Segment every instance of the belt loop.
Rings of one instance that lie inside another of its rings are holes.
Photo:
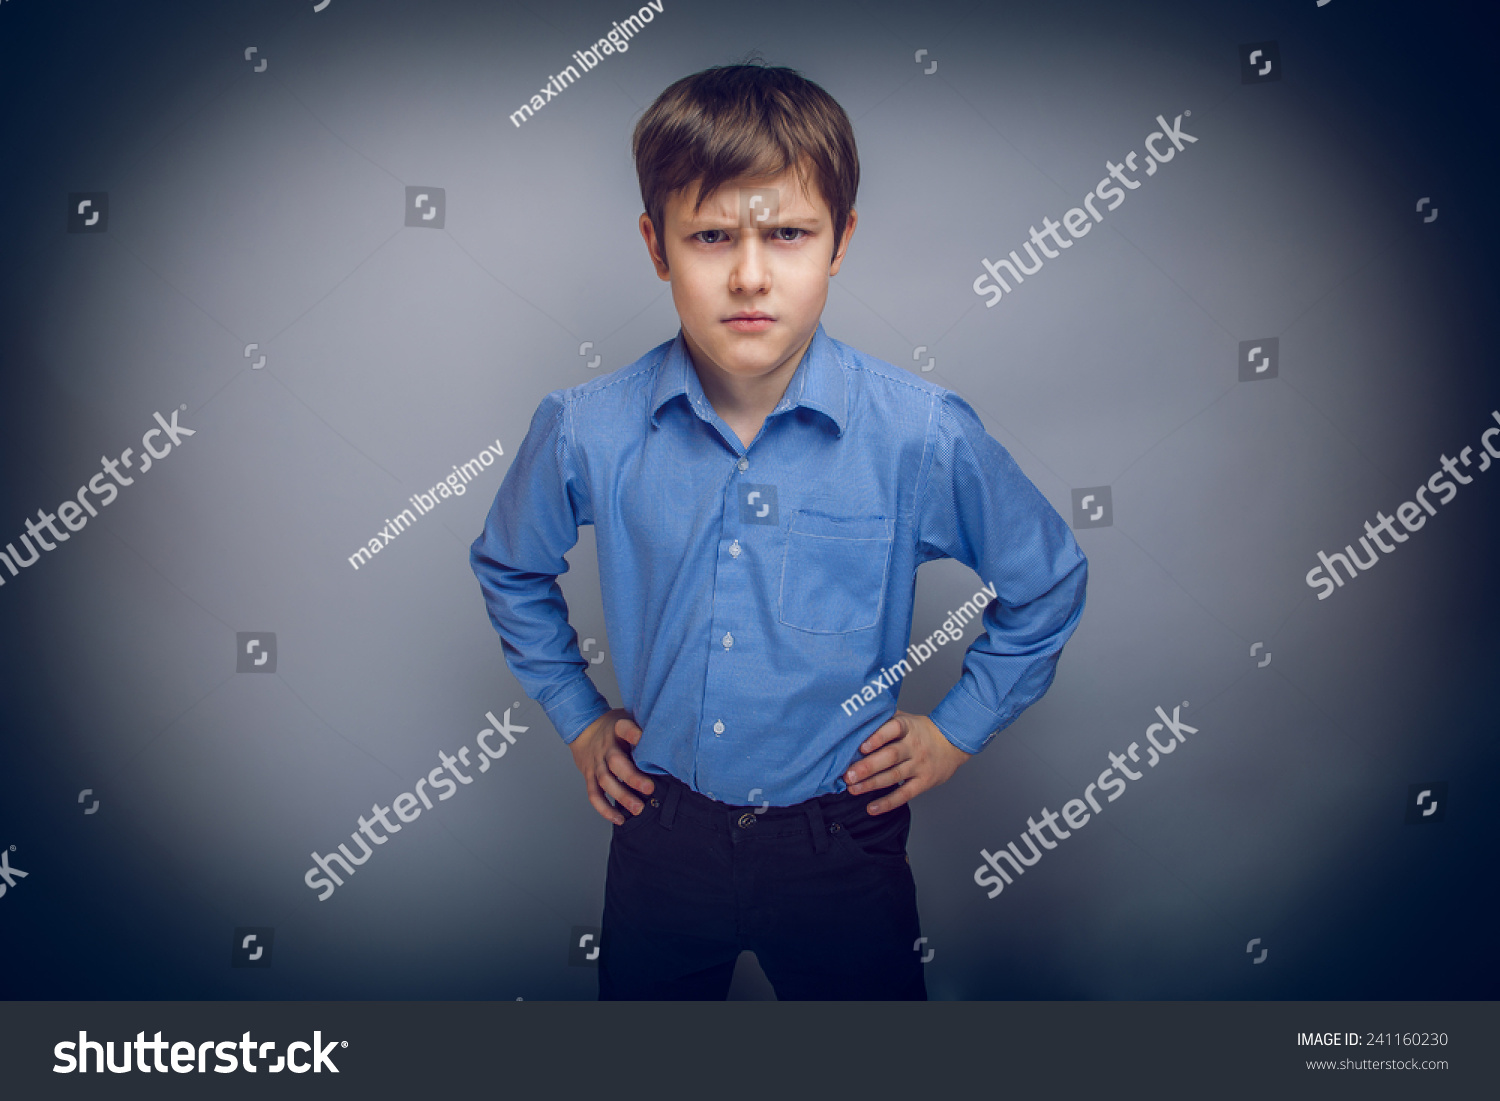
[[[658,790],[664,782],[667,788],[663,802],[662,813],[658,820],[660,825],[664,828],[670,829],[674,827],[675,813],[682,791],[683,785],[670,775],[656,777]]]
[[[825,824],[819,799],[815,797],[808,800],[805,804],[806,812],[812,835],[814,851],[820,854],[826,851],[830,844],[829,835]]]

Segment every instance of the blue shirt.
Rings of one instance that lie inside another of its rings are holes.
[[[671,775],[724,803],[788,805],[848,787],[841,774],[862,756],[857,746],[896,710],[895,692],[915,655],[908,655],[917,567],[947,556],[970,566],[998,597],[982,610],[982,631],[966,651],[961,678],[929,716],[953,745],[973,754],[1045,692],[1084,605],[1087,563],[1066,524],[960,397],[830,338],[820,325],[783,396],[747,449],[705,396],[681,334],[626,367],[543,399],[469,554],[510,669],[568,743],[611,706],[589,679],[558,583],[581,524],[594,524],[607,636],[623,702],[644,733],[632,756],[642,772]]]

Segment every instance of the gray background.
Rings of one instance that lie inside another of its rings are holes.
[[[944,786],[915,801],[912,844],[934,998],[1494,998],[1494,547],[1500,474],[1481,475],[1377,568],[1320,602],[1302,576],[1494,423],[1494,79],[1480,65],[1490,30],[1460,8],[1351,3],[711,4],[682,0],[517,129],[506,116],[630,8],[606,4],[260,2],[110,4],[13,0],[0,7],[0,87],[7,166],[0,187],[0,545],[175,407],[196,434],[72,539],[0,589],[0,844],[26,876],[0,898],[1,995],[20,998],[592,998],[596,972],[567,962],[572,928],[598,924],[609,836],[555,732],[506,670],[465,554],[541,396],[625,364],[676,332],[676,315],[641,246],[629,129],[657,93],[681,75],[758,51],[827,87],[854,120],[863,166],[859,227],[823,318],[831,335],[962,394],[1065,518],[1076,487],[1111,486],[1114,523],[1076,532],[1092,566],[1088,606],[1049,694]],[[1075,797],[1164,708],[1183,702],[1201,733],[993,901],[971,881],[979,852],[1018,837],[1027,816]],[[498,766],[394,836],[325,903],[302,883],[310,850],[327,853],[356,825],[514,703],[527,732]],[[1060,216],[1154,128],[1183,112],[1191,144],[1066,253],[989,310],[971,289],[981,261],[1020,247],[1031,224]],[[499,437],[508,456],[355,572],[346,559],[417,493]],[[913,635],[925,638],[978,582],[949,561],[921,571]],[[589,528],[563,581],[576,629],[608,650]],[[949,645],[902,684],[901,708],[925,713],[957,679],[962,647]],[[236,632],[275,632],[275,674],[235,673]],[[107,232],[65,233],[68,193],[108,192]],[[272,967],[230,967],[234,928],[274,927]],[[1278,337],[1278,378],[1239,382],[1240,341]],[[1448,781],[1444,821],[1405,826],[1408,786]],[[1284,79],[1241,84],[1240,44],[1277,42]],[[404,227],[407,186],[444,190],[442,229]],[[747,957],[734,995],[770,995]],[[592,675],[619,701],[608,659]]]

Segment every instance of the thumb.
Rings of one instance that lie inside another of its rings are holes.
[[[642,729],[630,718],[617,719],[614,725],[614,732],[616,736],[628,742],[633,746],[637,745],[642,735]]]

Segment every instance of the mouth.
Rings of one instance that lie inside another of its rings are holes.
[[[722,320],[734,332],[751,333],[763,332],[776,322],[774,317],[759,311],[741,311]]]

